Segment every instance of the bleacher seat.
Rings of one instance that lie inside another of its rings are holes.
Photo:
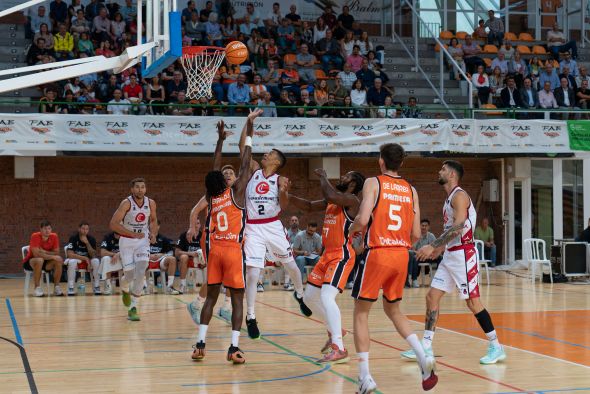
[[[462,31],[460,31],[456,33],[456,38],[460,40],[464,40],[466,36],[469,33]]]
[[[543,55],[547,54],[547,53],[544,47],[540,45],[534,45],[532,49],[532,53],[538,55]]]
[[[484,63],[485,63],[487,68],[490,68],[492,64],[492,59],[488,58],[483,58]]]
[[[283,60],[285,64],[290,62],[295,63],[296,59],[296,54],[285,54],[283,58]]]
[[[455,35],[450,31],[441,31],[440,35],[439,36],[440,39],[449,40],[455,37]]]
[[[531,54],[531,51],[529,47],[525,45],[518,45],[516,49],[521,55],[527,55]]]
[[[498,53],[498,49],[495,45],[487,44],[485,45],[484,46],[482,52],[486,54],[496,54]]]
[[[440,52],[440,46],[441,45],[437,44],[435,46],[435,52]],[[448,49],[448,45],[446,44],[444,44],[445,49]]]
[[[484,109],[490,110],[497,109],[497,106],[493,104],[486,103],[481,105],[481,108]],[[488,116],[499,116],[503,114],[503,112],[499,111],[487,111],[484,113]]]
[[[534,39],[531,34],[527,33],[520,33],[518,37],[518,40],[521,41],[531,42],[535,40]]]
[[[517,41],[517,37],[514,33],[510,32],[506,32],[504,35],[504,40],[513,41]]]

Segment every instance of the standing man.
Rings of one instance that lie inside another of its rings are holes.
[[[54,294],[57,296],[64,296],[59,284],[63,266],[63,260],[59,254],[59,242],[58,235],[52,231],[51,223],[44,219],[40,224],[40,231],[32,234],[30,239],[28,252],[23,261],[23,269],[29,271],[33,271],[34,287],[35,285],[34,295],[37,297],[43,297],[44,293],[40,285],[42,272],[47,271],[54,270]]]
[[[504,31],[504,26],[503,22],[501,18],[496,18],[493,10],[489,10],[488,13],[489,19],[485,23],[484,27],[488,27],[489,31],[487,38],[487,43],[493,45],[495,40],[498,42],[498,47],[501,47],[503,45]]]
[[[67,265],[68,287],[68,296],[76,296],[74,287],[77,269],[84,269],[90,272],[92,277],[94,295],[101,295],[100,284],[100,262],[97,256],[96,243],[96,239],[89,234],[89,223],[84,221],[80,223],[77,233],[71,236],[66,247],[66,256],[65,265]]]
[[[489,219],[486,217],[484,217],[481,222],[481,226],[477,226],[475,230],[475,239],[480,240],[484,242],[484,250],[482,255],[490,256],[491,267],[496,267],[496,246],[494,242],[494,233],[493,229],[489,225]]]
[[[295,257],[295,261],[301,273],[302,277],[305,275],[305,265],[315,266],[318,260],[322,250],[322,237],[316,232],[317,228],[317,223],[313,222],[309,222],[305,231],[300,231],[296,237],[292,244],[293,253]]]
[[[439,382],[435,371],[435,358],[431,355],[426,355],[406,316],[400,311],[400,304],[407,275],[408,259],[408,251],[412,246],[412,242],[420,237],[420,215],[418,195],[415,189],[405,180],[397,174],[406,154],[402,146],[390,142],[380,147],[379,165],[382,175],[365,180],[363,191],[363,196],[359,211],[350,229],[351,234],[356,237],[366,229],[365,246],[368,249],[364,263],[359,266],[354,282],[352,295],[355,299],[354,316],[354,337],[356,350],[359,358],[359,393],[371,393],[378,388],[369,371],[369,313],[373,302],[377,301],[381,289],[383,289],[383,309],[399,333],[416,352],[422,372],[422,386],[425,391],[432,389]]]
[[[122,201],[110,221],[110,229],[120,235],[120,257],[124,273],[120,283],[123,304],[128,308],[128,321],[139,321],[140,317],[137,313],[137,303],[142,293],[146,270],[149,264],[150,244],[156,242],[157,228],[158,224],[156,210],[156,202],[146,196],[146,184],[144,178],[135,178],[130,183],[132,194]]]
[[[444,233],[431,244],[422,247],[417,253],[418,260],[434,259],[444,252],[443,258],[432,281],[430,289],[426,297],[426,308],[425,327],[422,345],[425,351],[429,356],[433,356],[432,343],[439,314],[440,301],[443,296],[457,288],[461,299],[465,300],[468,307],[474,315],[489,341],[487,354],[479,360],[481,364],[494,364],[505,359],[506,355],[498,340],[491,317],[480,301],[478,278],[478,264],[473,235],[476,221],[476,211],[469,196],[459,185],[464,173],[463,164],[452,160],[446,160],[439,172],[439,184],[443,186],[448,196],[443,207]],[[416,358],[415,349],[401,353],[402,357],[412,359]]]

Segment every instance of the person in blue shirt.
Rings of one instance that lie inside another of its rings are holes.
[[[550,82],[551,86],[551,90],[553,90],[559,87],[560,85],[559,77],[558,76],[554,69],[552,64],[548,63],[545,68],[545,72],[541,73],[539,77],[539,85],[542,89],[546,81]]]
[[[245,84],[246,78],[245,74],[239,74],[237,81],[231,84],[228,89],[228,100],[231,107],[229,107],[228,113],[230,116],[234,116],[236,108],[233,106],[237,106],[248,105],[250,98],[250,92],[249,88],[247,84]]]

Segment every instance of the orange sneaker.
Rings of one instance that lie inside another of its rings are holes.
[[[241,364],[245,363],[244,353],[237,347],[231,345],[228,350],[227,357],[227,361],[233,362],[235,364]]]
[[[348,351],[346,349],[340,350],[337,345],[331,343],[330,348],[331,348],[330,352],[320,359],[315,362],[322,363],[337,364],[344,363],[348,362],[350,359],[348,355]]]
[[[191,356],[192,360],[198,361],[202,360],[205,356],[206,352],[205,351],[205,344],[203,341],[199,341],[201,342],[196,343],[193,347],[194,350]]]

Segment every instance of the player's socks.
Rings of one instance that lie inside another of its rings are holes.
[[[425,365],[426,361],[426,355],[422,344],[416,335],[413,333],[406,338],[405,338],[408,343],[412,348],[416,356],[417,360],[421,366]],[[424,375],[424,371],[422,371],[423,375],[423,379],[429,377]]]
[[[181,279],[180,282],[181,282],[181,286],[184,288],[186,288],[187,282],[187,280],[185,279]]]
[[[199,325],[198,342],[205,342],[207,332],[208,328],[208,325],[202,324]]]
[[[357,354],[359,359],[358,361],[359,373],[359,377],[362,381],[364,377],[369,375],[369,352],[358,352]]]
[[[240,331],[232,330],[232,340],[231,342],[232,346],[237,347],[239,347],[239,343]]]
[[[293,282],[294,287],[297,294],[299,298],[303,297],[303,286],[301,273],[299,269],[296,264],[294,259],[290,259],[289,261],[283,264],[284,268],[289,274]]]
[[[137,306],[137,298],[135,296],[131,296],[130,304],[129,305],[129,309],[136,308]]]
[[[431,348],[432,346],[432,342],[434,337],[435,331],[425,330],[424,331],[422,340],[422,344],[424,348]]]
[[[339,349],[343,351],[345,350],[342,337],[341,318],[341,313],[335,300],[336,296],[340,292],[337,288],[330,285],[324,285],[321,290],[321,300],[326,316],[326,322],[332,335],[332,343],[338,346]]]
[[[175,276],[169,275],[168,278],[167,283],[167,287],[169,288],[173,286],[175,278]]]
[[[489,313],[486,309],[484,309],[478,313],[474,315],[476,318],[480,326],[486,335],[491,344],[495,347],[500,347],[500,344],[497,338],[497,335]]]
[[[326,316],[324,307],[321,301],[321,289],[317,287],[312,285],[308,285],[305,290],[304,295],[304,301],[306,305],[310,308],[315,316],[322,321],[326,323]]]
[[[246,276],[246,292],[247,314],[247,319],[254,319],[255,304],[256,298],[258,277],[260,273],[260,269],[255,267],[247,267]]]
[[[500,344],[495,330],[491,330],[493,331],[486,333],[486,336],[490,342],[492,346],[496,347],[496,348],[500,347]]]

